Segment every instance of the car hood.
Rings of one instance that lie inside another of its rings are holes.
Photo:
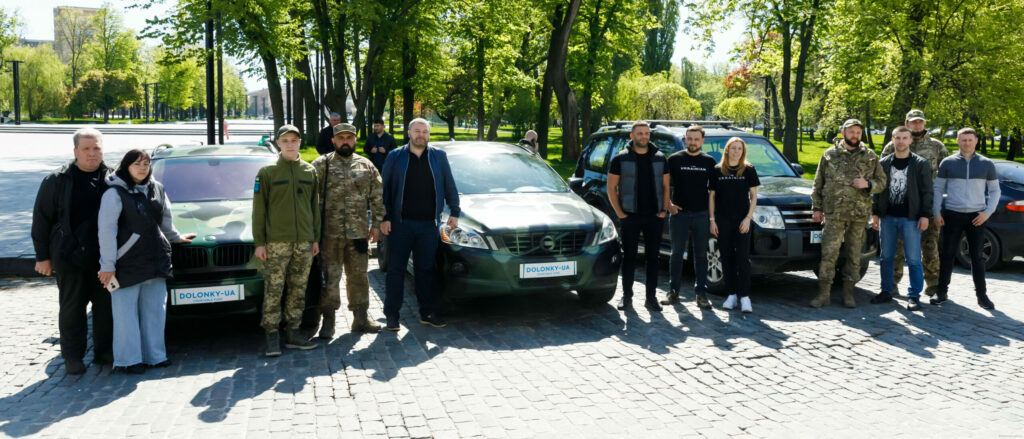
[[[802,178],[794,177],[759,177],[761,185],[758,189],[758,205],[811,204],[811,195],[813,191],[813,181]]]
[[[228,200],[172,203],[171,208],[174,224],[179,233],[183,234],[194,233],[198,236],[192,242],[202,245],[212,245],[220,243],[252,242],[252,200]]]
[[[461,219],[471,222],[483,231],[565,229],[569,228],[593,230],[601,225],[604,215],[572,193],[514,193],[510,194],[486,194],[460,195]]]

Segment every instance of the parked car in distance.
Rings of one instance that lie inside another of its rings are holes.
[[[996,268],[999,264],[1010,261],[1017,256],[1024,256],[1024,164],[1005,160],[992,160],[995,161],[1001,194],[997,210],[985,223],[983,229],[983,251],[986,270]],[[962,237],[956,259],[960,265],[969,268],[971,264],[966,237]]]
[[[691,123],[701,123],[705,129],[705,142],[702,150],[719,161],[726,141],[732,137],[742,137],[748,145],[747,159],[756,167],[762,185],[758,189],[758,199],[754,214],[750,256],[753,275],[804,270],[817,270],[820,261],[822,224],[812,221],[811,197],[813,181],[802,178],[803,168],[787,160],[768,139],[758,134],[732,128],[727,123],[707,121],[652,122],[651,141],[667,156],[685,149],[685,128]],[[570,185],[588,203],[615,218],[606,193],[607,169],[612,157],[623,149],[629,141],[630,128],[628,124],[620,123],[613,126],[607,126],[592,134],[584,148]],[[708,242],[708,261],[707,283],[710,291],[721,291],[724,287],[721,257],[716,238],[711,237]],[[877,232],[871,229],[866,219],[867,238],[861,250],[861,277],[866,271],[870,261],[878,252]],[[660,253],[666,255],[671,253],[669,227],[666,223]]]

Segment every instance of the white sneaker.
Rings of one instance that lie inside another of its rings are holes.
[[[743,313],[752,313],[752,306],[751,301],[749,297],[743,297],[740,299],[741,309]]]
[[[737,304],[738,300],[737,295],[733,294],[728,296],[722,306],[723,309],[730,310],[734,309]]]

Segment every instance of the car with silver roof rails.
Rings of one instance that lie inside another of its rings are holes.
[[[804,270],[817,270],[820,258],[822,224],[812,221],[811,196],[814,182],[803,178],[803,168],[798,164],[792,163],[764,136],[735,128],[733,121],[651,120],[651,142],[667,156],[685,149],[685,129],[694,124],[704,127],[705,141],[702,150],[718,161],[729,138],[741,137],[748,145],[747,160],[756,167],[762,185],[758,189],[757,206],[754,213],[750,256],[753,275]],[[618,222],[607,198],[606,187],[608,166],[612,157],[628,145],[632,121],[616,121],[592,134],[583,149],[574,174],[570,179],[570,187],[588,203],[600,209]],[[710,237],[708,243],[708,272],[706,273],[709,290],[721,292],[724,287],[721,259],[716,238]],[[861,252],[861,277],[866,271],[869,262],[878,252],[878,234],[865,223],[868,234]],[[671,251],[669,228],[666,223],[660,253],[667,256]],[[687,259],[692,252],[687,250]]]

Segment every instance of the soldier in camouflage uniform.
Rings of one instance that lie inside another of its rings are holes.
[[[886,177],[876,154],[860,141],[865,126],[855,119],[849,119],[842,126],[843,138],[823,154],[816,172],[812,197],[813,220],[824,223],[821,247],[822,258],[818,272],[819,280],[819,295],[809,304],[816,308],[828,305],[830,301],[830,292],[840,251],[845,241],[847,251],[843,271],[843,302],[846,307],[853,309],[856,305],[852,290],[860,277],[860,261],[867,223],[871,213],[872,202],[871,195],[882,192],[886,184]]]
[[[319,336],[322,340],[334,338],[335,314],[340,305],[340,283],[343,271],[345,275],[348,308],[353,314],[352,332],[378,333],[381,327],[370,320],[367,314],[369,303],[369,286],[367,273],[368,259],[368,244],[376,242],[379,237],[379,226],[384,214],[381,177],[375,166],[369,159],[353,154],[356,141],[356,127],[345,122],[334,125],[332,142],[336,150],[316,159],[312,164],[322,182],[318,189],[324,214],[324,230],[321,243],[323,267],[327,284],[320,297],[320,310],[323,318]],[[368,204],[372,217],[372,229],[366,210]]]
[[[911,130],[913,138],[909,151],[928,160],[931,166],[933,181],[937,174],[939,163],[950,154],[942,141],[930,137],[925,126],[926,119],[922,110],[912,109],[906,114],[905,126]],[[922,262],[926,287],[925,294],[931,297],[937,291],[939,274],[939,256],[938,243],[941,227],[930,218],[929,227],[922,234],[921,240],[922,254]],[[898,285],[902,279],[904,259],[902,240],[897,240],[897,252],[894,259],[895,267],[894,285]],[[884,148],[881,154],[882,158],[895,152],[894,145],[891,140]]]
[[[292,125],[284,125],[279,130],[276,143],[281,149],[280,157],[275,164],[265,166],[258,171],[254,187],[252,231],[256,247],[255,256],[263,262],[263,274],[265,285],[262,326],[266,332],[267,356],[277,356],[281,354],[278,328],[281,322],[281,301],[286,281],[288,286],[284,310],[286,326],[285,347],[297,349],[312,349],[317,347],[298,332],[304,308],[306,286],[313,257],[319,252],[320,216],[316,173],[311,165],[301,160],[299,153],[301,142],[299,129]]]

